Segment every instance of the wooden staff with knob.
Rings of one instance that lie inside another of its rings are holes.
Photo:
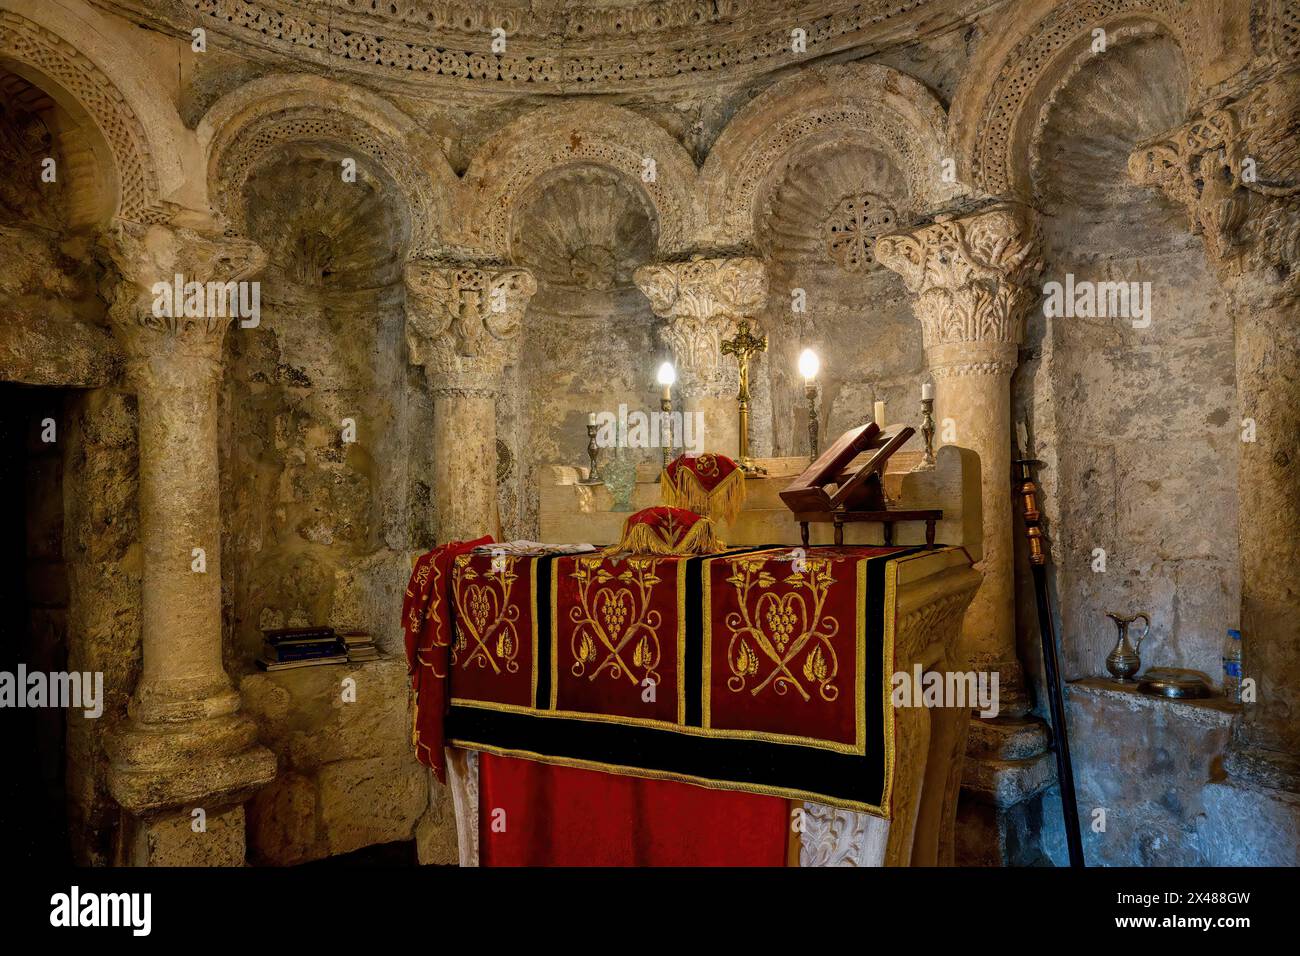
[[[1019,473],[1015,479],[1016,493],[1021,499],[1026,536],[1029,546],[1029,559],[1034,581],[1042,651],[1058,779],[1060,787],[1068,854],[1071,867],[1085,867],[1066,719],[1059,673],[1057,639],[1051,607],[1045,568],[1047,556],[1037,499],[1037,487],[1032,469],[1042,462],[1024,457],[1013,462]]]

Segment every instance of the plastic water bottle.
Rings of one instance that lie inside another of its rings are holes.
[[[1238,629],[1228,629],[1222,658],[1223,672],[1223,686],[1225,695],[1229,701],[1240,702],[1241,698],[1241,682],[1242,674],[1241,667],[1242,657],[1241,634]]]

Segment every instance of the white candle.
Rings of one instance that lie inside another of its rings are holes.
[[[805,384],[810,384],[817,375],[819,370],[820,364],[818,356],[810,349],[805,349],[801,354],[798,361],[798,365],[799,371],[805,380]]]
[[[662,385],[662,399],[666,401],[671,401],[671,387],[675,382],[676,377],[674,365],[669,362],[663,362],[658,370],[657,377],[658,384]]]
[[[934,396],[934,387],[932,383],[927,382],[922,384],[922,400],[933,400]]]
[[[878,428],[883,429],[885,426],[885,403],[882,401],[876,401],[874,404],[874,421]]]
[[[597,414],[593,412],[589,413],[588,420],[588,426],[595,426],[597,423]]]

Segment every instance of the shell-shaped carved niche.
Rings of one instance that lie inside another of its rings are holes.
[[[395,199],[392,185],[359,162],[353,167],[331,151],[301,148],[285,153],[256,170],[249,178],[244,191],[250,237],[262,245],[268,255],[268,266],[290,282],[304,287],[334,290],[357,290],[387,285],[398,281],[404,249],[409,239],[409,223],[403,206]]]
[[[907,217],[907,198],[901,179],[887,156],[876,150],[833,143],[811,151],[789,166],[767,196],[757,238],[765,255],[794,269],[811,270],[827,280],[861,277],[881,270],[874,257],[875,238],[903,227]]]
[[[60,229],[67,222],[67,200],[63,184],[69,179],[58,139],[50,125],[50,118],[55,108],[52,100],[36,87],[14,74],[0,69],[0,165],[7,171],[0,179],[0,221],[29,223],[52,229]]]
[[[1130,41],[1089,62],[1056,92],[1035,143],[1034,189],[1044,214],[1044,229],[1050,244],[1077,253],[1085,251],[1114,256],[1117,242],[1134,254],[1188,238],[1184,209],[1162,199],[1157,191],[1134,183],[1127,172],[1128,156],[1138,144],[1184,122],[1186,111],[1187,72],[1182,54],[1174,41],[1161,35]],[[1117,213],[1125,218],[1122,228],[1115,229]]]
[[[641,189],[621,175],[594,165],[565,168],[536,185],[522,200],[513,217],[512,256],[515,262],[532,270],[541,283],[554,289],[584,292],[609,292],[631,288],[634,268],[653,259],[657,241],[657,229],[652,208]]]

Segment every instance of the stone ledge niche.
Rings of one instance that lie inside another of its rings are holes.
[[[1198,826],[1209,811],[1206,788],[1223,777],[1222,756],[1241,706],[1217,697],[1193,701],[1153,697],[1110,680],[1089,677],[1066,685],[1070,738],[1085,857],[1088,865],[1194,866],[1211,865]],[[1056,866],[1067,865],[1058,786],[1054,786],[1046,796],[1042,813],[1042,846]],[[1093,831],[1094,810],[1105,808],[1105,832]],[[1251,822],[1243,818],[1240,825],[1247,829]]]
[[[448,830],[429,823],[439,815],[442,789],[414,758],[410,741],[412,718],[405,661],[389,655],[377,661],[248,674],[239,682],[245,709],[258,721],[261,742],[278,755],[278,776],[248,804],[249,862],[266,865],[292,865],[350,852],[372,845],[416,839],[422,863],[450,863],[455,861],[455,845],[440,846]],[[343,701],[344,680],[355,679],[355,703]]]

